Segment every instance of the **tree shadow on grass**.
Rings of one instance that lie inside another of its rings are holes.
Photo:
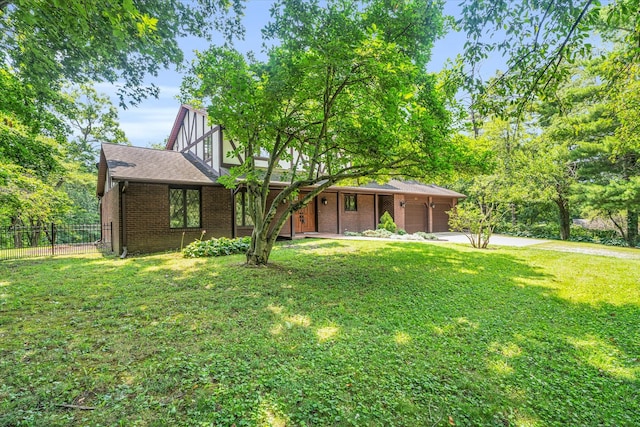
[[[295,271],[297,283],[309,282],[307,287],[297,289],[306,301],[296,309],[334,304],[338,308],[329,316],[319,308],[304,312],[311,322],[326,322],[345,337],[355,335],[358,348],[370,355],[378,354],[389,363],[398,355],[390,356],[370,343],[371,337],[386,338],[413,350],[416,357],[411,363],[424,363],[424,356],[436,367],[442,387],[436,396],[446,395],[451,378],[455,378],[457,407],[448,410],[464,423],[487,423],[491,421],[509,423],[612,424],[633,425],[640,417],[638,392],[640,369],[637,319],[640,315],[640,307],[635,303],[611,304],[604,301],[597,305],[574,303],[559,295],[559,279],[540,267],[533,267],[522,257],[512,254],[406,243],[402,242],[370,247],[359,245],[354,261],[340,253],[311,260],[296,258],[297,266],[287,259],[290,271]],[[363,365],[376,365],[375,356],[370,356]],[[363,342],[362,330],[371,333]],[[441,399],[441,407],[447,406],[446,399]]]
[[[638,370],[640,308],[635,304],[578,304],[559,296],[560,279],[543,266],[535,267],[519,251],[480,251],[426,244],[310,241],[273,251],[273,267],[261,269],[238,268],[244,257],[190,260],[171,255],[144,257],[127,260],[92,260],[85,263],[52,265],[54,271],[65,266],[64,275],[48,274],[53,292],[43,286],[29,287],[37,270],[24,269],[22,278],[12,273],[8,286],[20,301],[0,309],[2,317],[14,319],[2,327],[7,346],[3,353],[0,376],[6,378],[2,396],[15,396],[1,404],[5,423],[23,419],[36,407],[43,424],[86,423],[113,424],[123,420],[178,424],[205,422],[226,425],[278,420],[290,425],[449,425],[449,417],[458,425],[552,425],[631,425],[640,418]],[[98,409],[87,414],[72,415],[54,404],[82,402]]]

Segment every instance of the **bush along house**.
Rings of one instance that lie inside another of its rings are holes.
[[[229,155],[234,149],[233,142],[224,139],[222,126],[210,125],[205,112],[183,105],[180,109],[164,150],[106,144],[101,147],[97,188],[102,224],[111,224],[111,233],[102,240],[110,241],[117,253],[144,253],[178,249],[197,239],[217,237],[234,237],[250,235],[252,230],[251,218],[246,211],[247,202],[243,188],[230,190],[217,183],[217,179],[243,160]],[[464,195],[441,187],[410,181],[392,180],[385,184],[374,183],[355,187],[331,186],[288,220],[279,235],[284,238],[293,238],[318,233],[339,235],[348,231],[357,232],[375,228],[384,212],[389,212],[398,226],[410,233],[419,231],[432,232],[448,231],[448,213]],[[273,181],[270,196],[274,197],[283,184]],[[255,163],[260,167],[260,158]]]

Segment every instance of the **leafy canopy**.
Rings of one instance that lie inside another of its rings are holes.
[[[228,47],[214,47],[200,54],[183,86],[184,98],[206,105],[211,120],[224,126],[225,139],[234,141],[236,149],[233,155],[245,159],[243,165],[233,168],[223,181],[229,188],[241,184],[247,185],[256,241],[273,242],[290,214],[301,208],[326,187],[341,182],[353,182],[359,179],[382,179],[394,175],[420,177],[451,172],[462,155],[448,139],[449,115],[445,108],[436,77],[425,72],[433,42],[443,32],[442,2],[425,0],[403,1],[374,0],[357,2],[329,1],[325,3],[282,0],[273,5],[271,21],[263,31],[266,59],[261,61]],[[277,211],[282,201],[292,200],[301,188],[316,186],[305,197],[289,205],[285,212]],[[276,180],[287,184],[270,205],[266,204],[270,183]],[[254,159],[259,156],[268,158],[266,164]]]
[[[572,67],[581,60],[589,59],[600,54],[605,43],[617,43],[621,46],[620,55],[637,63],[640,53],[640,29],[638,25],[640,13],[640,2],[636,0],[620,0],[609,2],[597,0],[560,0],[554,1],[532,0],[496,0],[488,1],[464,0],[462,4],[462,15],[457,24],[468,38],[458,66],[465,69],[462,77],[463,85],[475,95],[474,103],[477,109],[499,110],[506,104],[517,104],[521,113],[527,102],[537,98],[547,99],[554,96],[555,92],[572,74]],[[489,84],[484,82],[477,72],[483,61],[490,57],[503,57],[507,67]],[[495,94],[501,95],[503,100],[497,102],[491,97]]]
[[[291,183],[303,178],[307,185],[326,179],[335,180],[374,174],[381,175],[393,168],[411,166],[432,172],[448,165],[446,137],[448,117],[437,91],[435,77],[424,72],[423,67],[428,58],[433,41],[442,29],[441,4],[433,2],[330,2],[323,8],[316,2],[283,1],[274,5],[272,21],[263,32],[266,40],[274,41],[265,61],[258,61],[229,47],[214,47],[199,55],[191,76],[184,83],[185,98],[205,103],[211,120],[224,125],[226,138],[234,141],[238,154],[248,159],[243,166],[234,169],[228,183],[233,186],[237,177],[257,178],[255,164],[250,158],[269,152],[269,165],[267,175],[280,166],[281,160],[293,166],[286,176]]]
[[[145,85],[144,79],[146,75],[156,76],[159,69],[182,63],[183,55],[178,45],[178,39],[189,34],[205,36],[215,29],[223,31],[229,38],[242,34],[239,18],[242,5],[241,1],[203,0],[188,3],[177,0],[156,0],[137,2],[130,0],[116,2],[104,0],[83,1],[79,0],[61,1],[2,0],[0,4],[0,60],[19,76],[23,84],[32,87],[41,101],[47,102],[59,89],[64,80],[78,84],[96,81],[118,82],[121,104],[138,102],[146,96],[157,94],[157,87]],[[211,18],[221,14],[216,20]],[[232,8],[235,14],[229,13]]]

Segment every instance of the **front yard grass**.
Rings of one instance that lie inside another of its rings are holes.
[[[187,260],[177,253],[122,259],[93,255],[0,262],[0,425],[258,425],[547,426],[632,426],[640,423],[640,261],[530,248],[502,248],[478,252],[465,246],[398,242],[309,240],[283,243],[274,250],[269,268],[242,268],[243,256]]]

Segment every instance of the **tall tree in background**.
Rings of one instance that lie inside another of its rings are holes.
[[[18,226],[23,225],[39,225],[65,213],[69,208],[69,199],[60,188],[60,180],[64,173],[62,154],[62,148],[58,142],[53,139],[32,134],[29,129],[13,117],[0,112],[0,225]]]
[[[65,215],[64,222],[79,223],[95,223],[99,221],[98,203],[95,194],[95,177],[100,145],[104,143],[127,144],[129,143],[119,124],[117,109],[106,95],[98,93],[93,87],[84,84],[66,89],[62,94],[62,103],[57,110],[63,112],[59,117],[70,129],[68,140],[65,145],[65,165],[66,173],[62,179],[60,185],[72,201],[72,207]]]
[[[629,245],[633,247],[638,244],[638,217],[640,209],[640,143],[637,135],[640,116],[636,108],[640,99],[638,93],[640,76],[638,63],[630,65],[616,61],[605,61],[593,67],[590,85],[586,89],[590,95],[581,105],[580,113],[573,123],[578,136],[582,136],[576,144],[576,155],[579,159],[579,173],[582,201],[593,210],[604,214],[612,220]],[[626,224],[621,224],[614,219],[616,213],[624,213],[626,217]],[[625,67],[626,77],[610,67]],[[606,76],[617,75],[613,81],[607,81]]]
[[[128,139],[120,127],[117,109],[111,102],[107,95],[98,93],[93,87],[83,84],[64,92],[65,101],[63,118],[68,124],[72,131],[68,151],[69,160],[81,162],[89,172],[94,170],[101,143],[124,144],[129,144]]]
[[[254,225],[252,241],[246,260],[251,264],[266,264],[277,236],[288,218],[329,186],[347,181],[379,179],[393,175],[421,176],[452,171],[457,154],[447,138],[448,114],[444,108],[435,77],[424,72],[433,42],[442,32],[442,3],[422,0],[408,1],[371,1],[353,2],[329,1],[321,6],[319,1],[305,2],[282,0],[272,7],[272,20],[263,33],[273,45],[267,52],[267,61],[259,62],[228,48],[213,48],[199,55],[191,76],[184,84],[185,97],[205,102],[211,120],[226,127],[225,137],[233,140],[244,163],[234,168],[224,182],[229,187],[245,185],[249,199],[249,209]],[[287,184],[269,204],[269,186],[273,179]],[[269,158],[264,168],[257,167],[256,156]],[[304,197],[297,198],[301,189],[313,187]],[[291,170],[282,170],[281,163],[292,165]],[[285,201],[286,209],[278,211]]]

